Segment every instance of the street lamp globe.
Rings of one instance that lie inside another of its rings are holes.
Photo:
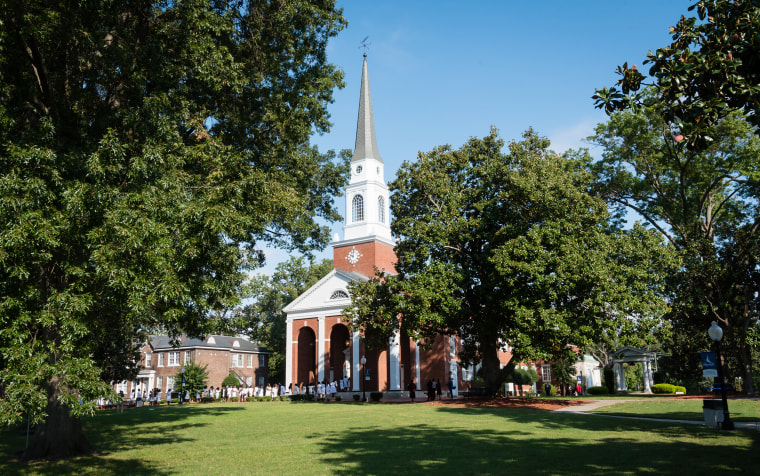
[[[717,325],[717,321],[712,321],[711,326],[708,330],[709,337],[716,342],[721,342],[723,335],[723,331],[721,327]]]

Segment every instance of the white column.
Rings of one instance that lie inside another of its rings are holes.
[[[621,392],[626,392],[627,390],[625,379],[624,371],[623,362],[618,361],[614,363],[614,369],[616,384],[616,391]]]
[[[352,364],[353,368],[351,381],[352,383],[352,390],[356,392],[360,391],[360,381],[363,376],[361,375],[360,362],[360,337],[358,332],[354,332],[352,340],[352,351],[353,349]]]
[[[291,319],[286,319],[286,378],[285,384],[287,389],[289,384],[293,381],[292,371],[293,355],[292,349],[293,343],[292,336],[293,326],[293,322]],[[256,383],[254,381],[254,386]]]
[[[318,319],[318,368],[317,382],[322,382],[325,378],[325,325],[325,316],[319,316]]]
[[[642,365],[644,385],[644,393],[651,393],[651,370],[650,363],[646,360],[642,361]]]
[[[415,342],[415,363],[416,381],[417,391],[422,389],[420,380],[421,376],[420,363],[419,342]]]
[[[400,334],[399,330],[396,330],[389,340],[390,380],[389,390],[394,391],[401,390],[400,379],[400,347],[399,342],[400,338]]]
[[[451,360],[449,366],[449,375],[453,384],[452,397],[457,397],[459,389],[458,378],[458,366],[457,361]],[[444,384],[446,385],[449,383],[447,382]]]

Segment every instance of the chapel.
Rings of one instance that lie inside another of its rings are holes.
[[[334,269],[283,309],[287,316],[286,385],[311,385],[320,382],[334,382],[348,377],[351,392],[380,391],[390,396],[404,394],[412,381],[418,390],[423,389],[429,379],[437,380],[445,390],[450,379],[456,396],[463,383],[472,379],[472,370],[458,359],[460,348],[458,339],[453,336],[439,336],[427,351],[412,339],[398,332],[390,339],[386,348],[379,350],[366,349],[360,334],[352,331],[342,311],[352,303],[347,284],[353,281],[369,280],[378,271],[395,275],[395,243],[390,226],[389,190],[384,177],[384,164],[377,145],[366,54],[363,63],[354,153],[351,160],[351,176],[345,191],[346,214],[342,239],[337,234],[332,244]]]

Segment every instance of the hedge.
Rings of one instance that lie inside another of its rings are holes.
[[[682,386],[676,386],[676,385],[661,383],[663,384],[657,384],[652,386],[653,393],[660,394],[674,394],[677,392],[681,392],[686,393],[686,388]]]
[[[608,394],[609,392],[608,388],[605,386],[593,386],[587,388],[587,392],[592,395],[597,395]]]

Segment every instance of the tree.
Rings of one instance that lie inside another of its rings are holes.
[[[755,126],[760,126],[760,42],[760,3],[756,0],[701,0],[689,7],[689,11],[696,10],[699,18],[682,16],[675,26],[670,27],[673,43],[648,54],[645,64],[651,64],[649,74],[653,79],[653,93],[645,94],[640,91],[647,79],[634,65],[630,67],[626,63],[618,68],[620,90],[615,87],[597,90],[593,97],[597,107],[611,113],[617,110],[637,109],[643,106],[653,107],[665,121],[678,127],[680,140],[684,147],[698,151],[707,148],[714,139],[710,131],[725,117],[734,112],[743,111]]]
[[[538,381],[538,376],[536,371],[532,369],[526,370],[519,368],[515,368],[506,376],[506,381],[511,382],[515,385],[515,393],[519,393],[521,397],[523,394],[523,385],[532,385]]]
[[[758,322],[756,290],[760,281],[758,265],[760,227],[759,212],[760,142],[755,129],[741,114],[727,114],[715,126],[702,129],[713,139],[703,148],[686,147],[677,141],[681,127],[663,118],[658,107],[612,113],[607,123],[599,125],[591,140],[604,149],[602,159],[593,166],[600,191],[612,206],[620,210],[632,210],[661,232],[682,256],[683,266],[670,277],[668,290],[671,309],[668,316],[673,332],[666,341],[672,355],[670,372],[685,380],[697,380],[701,369],[697,352],[709,345],[706,331],[712,320],[718,321],[725,330],[723,348],[749,384],[746,388],[752,393],[752,342],[750,331]]]
[[[287,342],[286,329],[286,316],[282,309],[334,269],[332,260],[325,259],[318,263],[312,258],[298,257],[293,256],[287,261],[278,263],[272,276],[257,275],[248,283],[246,295],[252,302],[227,318],[220,319],[218,329],[224,329],[228,333],[245,335],[258,342],[272,353],[268,360],[268,370],[269,380],[273,382],[284,382],[285,359]]]
[[[330,237],[326,223],[340,219],[332,201],[344,185],[349,165],[309,145],[309,135],[329,129],[327,108],[333,88],[342,86],[342,74],[326,60],[325,45],[346,23],[332,0],[273,2],[205,0],[110,2],[82,5],[76,2],[36,2],[0,0],[0,318],[0,352],[3,358],[0,379],[6,394],[0,402],[0,417],[6,425],[30,413],[38,429],[23,458],[57,458],[90,451],[77,417],[92,412],[95,399],[110,392],[108,382],[134,376],[135,348],[132,343],[145,340],[141,333],[155,330],[199,336],[207,331],[209,311],[234,307],[247,270],[262,264],[262,243],[302,251],[325,246]]]
[[[578,356],[571,348],[567,347],[552,357],[552,372],[555,381],[559,382],[559,391],[563,396],[567,396],[567,390],[570,385],[576,382],[576,376],[575,365],[578,360]]]
[[[230,373],[223,380],[221,385],[224,387],[236,387],[240,386],[241,383],[237,376],[235,375],[234,371],[230,371]]]
[[[177,370],[174,377],[175,387],[174,391],[189,391],[191,395],[195,398],[196,391],[201,392],[207,386],[208,378],[207,364],[202,365],[192,361],[185,364],[182,368]],[[184,377],[184,388],[182,385],[183,375]]]
[[[473,138],[457,151],[445,146],[420,154],[416,162],[404,162],[392,184],[393,233],[397,238],[397,274],[351,285],[353,305],[346,313],[355,327],[382,344],[397,329],[419,341],[431,342],[436,334],[460,336],[463,346],[462,360],[482,361],[486,387],[494,392],[517,361],[547,358],[570,343],[582,347],[604,337],[603,329],[619,329],[622,333],[647,331],[658,324],[665,307],[658,290],[663,276],[662,270],[672,263],[672,256],[656,234],[635,226],[630,232],[613,229],[605,202],[587,193],[592,177],[583,170],[589,159],[584,156],[559,156],[548,149],[549,141],[528,130],[521,141],[510,143],[506,154],[501,151],[503,144],[495,131],[483,139]],[[514,359],[501,371],[498,353],[508,345]]]

